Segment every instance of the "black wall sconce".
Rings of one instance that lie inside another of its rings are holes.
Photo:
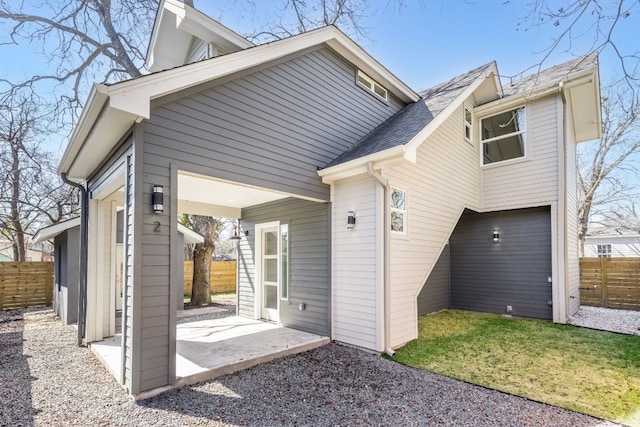
[[[154,213],[159,214],[163,213],[163,185],[154,185],[153,187],[152,200],[152,204]]]
[[[348,231],[353,229],[356,222],[355,212],[353,211],[348,211],[347,226]]]
[[[500,238],[499,233],[500,232],[496,229],[494,229],[493,234],[493,241],[494,243],[498,243]]]

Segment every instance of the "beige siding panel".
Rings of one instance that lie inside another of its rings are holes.
[[[566,221],[567,227],[566,231],[567,235],[567,264],[566,268],[567,272],[568,300],[568,316],[574,315],[578,310],[580,306],[580,284],[579,251],[577,234],[578,226],[578,204],[577,187],[578,183],[577,176],[577,146],[571,136],[573,133],[570,127],[572,121],[565,118],[566,125],[565,130],[566,162]]]
[[[490,166],[481,169],[482,189],[482,211],[488,211],[499,210],[522,207],[547,205],[558,200],[558,168],[557,155],[558,143],[557,102],[561,102],[558,97],[550,97],[527,104],[527,137],[526,147],[527,159],[509,164]]]
[[[479,209],[479,186],[478,147],[465,141],[463,133],[463,110],[461,106],[420,146],[416,164],[394,168],[383,173],[389,178],[390,184],[407,192],[408,214],[408,237],[391,237],[391,347],[397,347],[417,337],[417,296],[439,257],[464,208]]]
[[[342,342],[377,351],[382,350],[379,329],[381,319],[380,282],[382,274],[377,229],[381,219],[377,212],[376,189],[377,183],[366,174],[336,182],[334,192],[332,211],[333,234],[332,239],[333,251],[332,310],[332,338]],[[347,230],[347,212],[353,210],[356,215],[356,224],[353,230]]]

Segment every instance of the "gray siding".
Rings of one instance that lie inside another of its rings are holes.
[[[54,285],[53,300],[54,310],[64,324],[77,323],[78,303],[79,271],[79,226],[69,229],[55,237],[54,242],[55,257],[54,266]]]
[[[478,214],[467,211],[461,218],[450,239],[451,253],[451,308],[504,314],[507,304],[513,307],[512,315],[548,319],[552,319],[552,307],[548,304],[552,297],[551,286],[547,279],[552,275],[551,252],[551,229],[550,208],[545,207]],[[493,242],[493,229],[499,230],[500,240],[497,244]]]
[[[323,184],[316,172],[317,168],[328,163],[400,109],[401,103],[393,99],[388,103],[383,102],[355,84],[355,69],[342,61],[330,49],[324,48],[261,69],[252,73],[153,108],[150,120],[145,122],[145,163],[161,166],[171,160],[176,162],[179,169],[325,201],[329,201],[329,186]]]
[[[330,271],[329,242],[330,238],[329,203],[318,203],[291,198],[243,209],[241,224],[242,229],[250,232],[240,243],[238,288],[239,292],[239,315],[254,318],[255,272],[254,264],[255,244],[255,225],[278,220],[282,224],[289,224],[289,299],[280,301],[280,320],[283,325],[289,327],[325,336],[330,335]],[[307,305],[305,310],[298,310],[299,303]]]
[[[450,288],[450,247],[447,243],[433,269],[425,283],[417,299],[418,309],[418,315],[423,315],[435,312],[449,308],[450,302],[449,290]]]

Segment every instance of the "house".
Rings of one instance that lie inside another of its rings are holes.
[[[86,275],[86,311],[79,314],[79,333],[84,342],[95,342],[112,334],[113,307],[101,295],[115,292],[112,264],[117,240],[111,232],[117,211],[123,210],[124,280],[123,294],[122,383],[133,396],[176,382],[176,308],[178,233],[176,221],[179,212],[238,218],[238,315],[273,322],[377,352],[390,352],[417,337],[417,314],[452,307],[545,318],[564,324],[579,305],[575,144],[600,136],[600,112],[597,56],[588,55],[503,86],[495,62],[483,65],[422,93],[415,92],[339,30],[332,26],[257,46],[178,0],[163,0],[154,25],[147,61],[152,74],[115,84],[94,84],[58,168],[63,178],[83,188],[83,222],[86,226]]]
[[[629,228],[625,227],[595,227],[589,229],[586,235],[584,245],[584,257],[640,257],[640,229]]]
[[[81,247],[80,242],[80,216],[38,230],[33,238],[33,244],[41,244],[49,241],[53,241],[54,251],[54,271],[53,310],[65,325],[77,323],[79,295]],[[115,256],[111,259],[112,265],[103,265],[102,268],[110,268],[112,272],[111,276],[114,281],[114,286],[110,286],[112,293],[102,296],[114,312],[122,311],[122,292],[124,284],[123,242],[124,219],[123,210],[116,212],[115,229],[109,230],[115,238]],[[189,243],[200,243],[204,240],[202,236],[178,223],[177,228],[179,246]],[[184,309],[182,271],[178,267],[177,274],[182,286],[178,286],[176,306],[178,310]],[[109,317],[108,333],[112,336],[115,329],[116,315]],[[184,261],[184,252],[178,252],[176,263],[181,267]]]
[[[45,243],[40,243],[33,241],[33,236],[25,232],[26,250],[25,261],[30,262],[50,262],[52,259],[51,249],[49,245]],[[14,245],[13,241],[4,237],[0,237],[0,262],[6,261],[7,262],[14,262]]]

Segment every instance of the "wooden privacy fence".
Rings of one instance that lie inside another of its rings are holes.
[[[631,310],[640,310],[640,258],[580,258],[580,301],[582,305]]]
[[[211,261],[210,282],[210,288],[212,293],[229,292],[236,292],[236,261]],[[193,272],[193,261],[185,261],[184,266],[184,295],[191,295]]]
[[[0,309],[47,305],[52,304],[53,282],[53,262],[0,262]]]

